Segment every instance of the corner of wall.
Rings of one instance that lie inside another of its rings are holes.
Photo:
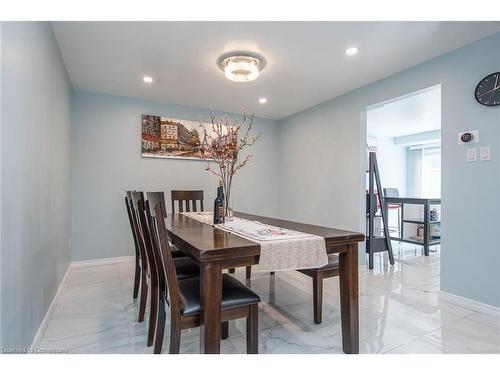
[[[0,222],[1,243],[0,264],[1,302],[0,316],[1,342],[2,346],[29,347],[70,264],[69,244],[70,182],[71,165],[69,161],[70,157],[71,85],[49,22],[10,22],[0,24],[1,29],[1,108],[0,153],[2,169],[0,175],[0,196],[8,197],[9,205],[3,205],[0,210],[4,220]],[[6,282],[12,268],[22,273],[23,284]],[[36,216],[23,203],[24,195],[40,205]],[[33,149],[28,158],[23,158],[13,151],[12,144],[20,150]],[[35,219],[8,221],[4,218],[15,214]],[[37,133],[37,139],[23,136],[45,126],[48,131]],[[41,116],[40,122],[34,123],[31,117],[47,110],[48,116]],[[22,196],[16,195],[18,186],[27,186]],[[27,172],[21,176],[11,172],[16,169],[23,169]],[[44,263],[33,265],[33,258],[39,259]],[[16,253],[16,257],[6,255],[7,250]],[[17,58],[24,59],[25,64],[17,64]],[[23,106],[27,111],[16,111]],[[25,236],[27,241],[21,241],[20,236]]]

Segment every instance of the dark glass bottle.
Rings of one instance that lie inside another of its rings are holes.
[[[225,216],[224,213],[225,208],[224,205],[224,199],[223,184],[220,180],[219,185],[219,186],[217,190],[217,196],[214,202],[214,221],[213,219],[214,224],[220,224],[224,223]]]

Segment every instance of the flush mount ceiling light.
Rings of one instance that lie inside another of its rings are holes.
[[[263,97],[260,97],[262,98],[258,98],[260,99],[258,100],[260,104],[264,104],[267,103],[267,98]]]
[[[356,54],[357,54],[358,50],[356,47],[349,47],[351,48],[347,48],[345,52],[347,56],[352,56]]]
[[[151,83],[153,82],[153,78],[149,76],[144,76],[143,79],[144,82],[147,83]]]
[[[218,59],[217,63],[220,68],[225,74],[226,78],[232,81],[239,82],[249,82],[254,80],[258,77],[260,72],[265,67],[265,61],[262,57],[252,53],[244,52],[234,52],[223,55]]]

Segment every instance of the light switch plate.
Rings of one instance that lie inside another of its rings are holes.
[[[477,161],[477,148],[468,148],[467,151],[467,161],[469,162],[473,162]]]
[[[488,146],[484,147],[481,147],[479,150],[479,155],[480,161],[487,161],[491,160],[491,156],[490,147]]]

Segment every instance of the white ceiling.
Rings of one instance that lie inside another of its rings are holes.
[[[396,137],[436,130],[441,129],[441,88],[438,86],[431,89],[420,92],[391,102],[374,108],[367,111],[367,134],[371,136]]]
[[[53,22],[52,24],[72,85],[79,89],[164,101],[199,107],[213,107],[222,111],[239,112],[242,106],[262,117],[279,119],[400,71],[500,30],[500,26],[493,22]],[[233,50],[246,50],[264,55],[267,65],[257,80],[249,83],[237,83],[227,80],[217,66],[216,61],[219,56]],[[343,52],[350,46],[358,47],[359,53],[351,58]],[[148,85],[142,82],[143,75],[152,75],[155,83]],[[258,104],[259,97],[266,97],[269,101],[264,105]]]

